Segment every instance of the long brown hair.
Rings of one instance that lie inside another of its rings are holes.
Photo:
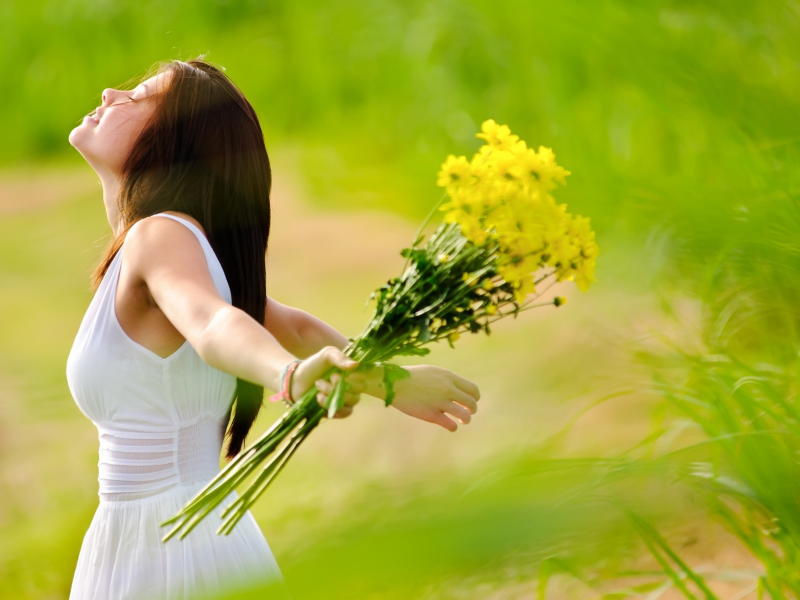
[[[224,73],[201,58],[185,62],[175,61],[159,65],[150,72],[168,72],[166,87],[151,97],[156,103],[154,114],[135,142],[123,168],[121,189],[118,200],[122,223],[121,232],[110,243],[93,275],[93,284],[96,289],[122,244],[130,227],[141,219],[163,211],[177,211],[190,215],[202,225],[210,243],[224,270],[232,295],[232,303],[263,325],[266,311],[266,254],[270,224],[271,169],[260,125],[254,110],[242,93]],[[226,422],[228,442],[226,457],[231,458],[238,454],[260,410],[263,399],[263,387],[238,378]]]

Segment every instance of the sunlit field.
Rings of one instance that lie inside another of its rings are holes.
[[[365,396],[350,418],[322,423],[254,510],[295,599],[784,598],[800,598],[800,379],[800,242],[798,159],[800,155],[800,5],[793,1],[705,3],[546,2],[174,2],[150,6],[84,0],[60,3],[33,1],[0,6],[0,65],[0,317],[0,597],[14,599],[66,598],[84,533],[97,505],[97,431],[75,406],[64,378],[67,354],[90,298],[89,274],[109,236],[99,185],[67,141],[69,130],[98,103],[102,88],[119,86],[158,60],[209,54],[239,85],[258,110],[273,168],[273,220],[266,281],[271,297],[314,313],[347,335],[356,335],[368,319],[367,296],[404,266],[398,251],[413,241],[418,224],[440,195],[435,173],[448,154],[472,154],[481,143],[473,136],[487,117],[507,124],[531,144],[550,146],[571,174],[558,197],[574,212],[591,217],[600,250],[596,285],[585,295],[568,283],[558,289],[568,304],[529,312],[424,358],[474,380],[482,389],[478,413],[455,433],[408,417]],[[281,413],[281,406],[267,403],[256,427],[262,433]]]

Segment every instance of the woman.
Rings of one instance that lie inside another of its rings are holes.
[[[217,473],[223,439],[227,437],[227,458],[237,455],[261,407],[263,388],[281,389],[286,365],[303,358],[290,380],[289,394],[295,399],[316,382],[323,404],[332,385],[319,379],[332,365],[348,371],[358,366],[341,352],[348,340],[331,327],[303,311],[279,304],[266,296],[265,259],[270,223],[270,167],[259,122],[250,103],[221,71],[201,59],[165,64],[131,91],[104,89],[101,105],[70,133],[70,141],[98,174],[113,238],[94,275],[95,294],[79,330],[67,363],[68,384],[79,407],[98,427],[100,443],[99,506],[81,547],[70,599],[179,598],[226,591],[246,582],[284,582],[265,538],[250,514],[228,537],[215,535],[219,516],[210,516],[187,537],[162,544],[159,523],[173,514]],[[466,424],[477,409],[478,389],[474,384],[442,368],[411,366],[412,378],[399,382],[392,407],[455,432],[457,425],[445,412]],[[338,418],[350,415],[362,392],[382,399],[380,372],[354,374]]]

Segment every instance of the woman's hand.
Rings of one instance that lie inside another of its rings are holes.
[[[439,425],[452,432],[457,430],[458,424],[444,413],[450,414],[464,424],[471,422],[471,415],[477,412],[477,402],[480,397],[479,388],[472,382],[446,369],[428,365],[404,367],[412,374],[410,378],[399,380],[394,383],[396,395],[391,405],[407,415]]]
[[[359,363],[349,358],[340,350],[332,346],[327,346],[303,361],[297,368],[292,378],[291,397],[297,401],[309,388],[315,385],[319,391],[316,398],[320,405],[324,407],[328,397],[341,377],[338,373],[333,373],[330,383],[321,378],[331,367],[337,367],[345,371],[351,371],[357,367]],[[334,418],[343,418],[348,416],[352,413],[353,407],[360,399],[360,395],[365,389],[366,385],[363,379],[348,378],[343,400],[343,406],[335,413]]]

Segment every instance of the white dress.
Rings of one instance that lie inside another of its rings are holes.
[[[235,378],[204,363],[188,342],[165,359],[132,340],[122,329],[115,315],[114,300],[123,252],[118,251],[93,298],[77,334],[67,362],[67,377],[71,393],[81,411],[96,425],[99,435],[99,505],[81,546],[69,600],[187,599],[227,592],[246,584],[267,584],[271,592],[265,599],[289,597],[283,577],[263,534],[249,512],[228,536],[216,536],[221,508],[201,522],[186,538],[160,542],[167,529],[159,526],[218,473],[223,424],[235,387]],[[231,293],[221,265],[202,232],[187,220],[162,213],[156,216],[171,218],[187,226],[198,238],[214,282],[222,298],[231,303]]]

